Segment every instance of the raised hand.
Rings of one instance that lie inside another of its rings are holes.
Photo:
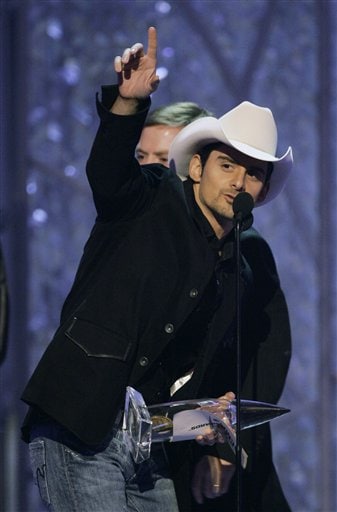
[[[122,98],[127,99],[143,99],[147,97],[156,90],[159,84],[159,78],[156,72],[157,34],[156,30],[153,26],[148,29],[148,44],[147,53],[144,53],[144,49],[142,43],[137,43],[130,47],[125,49],[122,56],[115,56],[114,67],[118,75],[119,85],[119,93]]]

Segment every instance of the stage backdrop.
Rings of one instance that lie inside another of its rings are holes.
[[[245,99],[272,108],[279,126],[279,154],[293,145],[295,167],[284,192],[268,206],[256,210],[255,225],[268,240],[274,252],[289,307],[293,337],[293,357],[286,387],[280,403],[292,411],[273,423],[274,457],[284,489],[294,512],[332,512],[336,510],[336,218],[336,2],[332,0],[224,0],[220,1],[58,0],[2,0],[1,5],[1,240],[5,255],[11,304],[8,354],[1,368],[1,505],[5,512],[37,512],[43,509],[30,475],[25,446],[19,439],[19,425],[26,409],[18,402],[21,391],[56,328],[62,303],[71,284],[78,261],[95,216],[84,170],[97,125],[94,97],[101,85],[114,82],[113,57],[133,42],[146,42],[146,28],[153,24],[158,28],[160,89],[153,97],[153,106],[184,100],[196,101],[218,116]]]

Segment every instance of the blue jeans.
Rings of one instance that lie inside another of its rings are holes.
[[[52,512],[178,512],[178,508],[173,483],[169,475],[169,470],[163,444],[153,444],[150,459],[140,464],[135,464],[123,439],[122,429],[114,429],[109,440],[98,447],[92,448],[80,441],[68,431],[56,423],[51,422],[33,427],[29,446],[32,470],[42,499]]]

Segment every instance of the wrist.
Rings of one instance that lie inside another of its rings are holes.
[[[115,101],[112,106],[111,105],[110,112],[111,112],[118,115],[130,115],[134,114],[138,111],[140,102],[141,101],[135,98],[126,98],[120,95],[118,95]]]

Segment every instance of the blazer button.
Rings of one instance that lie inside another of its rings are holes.
[[[147,357],[146,356],[142,356],[139,360],[139,362],[140,366],[144,367],[148,365],[149,363],[149,361]]]
[[[192,288],[189,293],[190,298],[195,298],[197,297],[199,292],[198,291],[196,288]]]
[[[168,334],[169,334],[173,333],[174,329],[174,327],[172,323],[167,323],[164,328],[165,332]]]

